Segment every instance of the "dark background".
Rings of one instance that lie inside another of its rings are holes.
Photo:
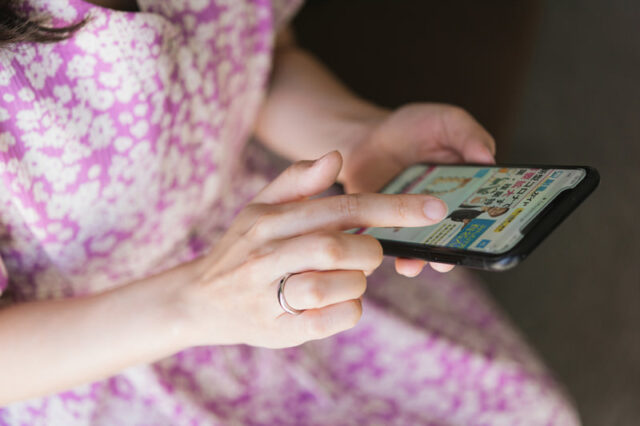
[[[587,164],[599,168],[602,180],[600,187],[525,263],[506,273],[482,273],[489,290],[517,324],[576,401],[585,425],[640,425],[640,21],[640,2],[629,0],[496,1],[456,0],[445,2],[419,0],[310,0],[295,21],[298,40],[324,61],[357,93],[391,108],[412,101],[434,101],[454,103],[466,108],[493,133],[498,142],[499,161],[558,164]]]

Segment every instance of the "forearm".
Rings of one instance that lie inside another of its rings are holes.
[[[79,298],[18,304],[0,310],[0,340],[2,347],[0,351],[0,405],[22,399],[43,395],[107,377],[129,366],[152,361],[179,351],[187,340],[176,303],[176,295],[186,276],[184,269],[179,267],[167,273],[143,280],[100,294]]]
[[[319,61],[303,50],[292,44],[288,44],[276,51],[275,66],[269,93],[258,120],[256,131],[258,138],[270,148],[292,160],[307,158],[315,158],[331,150],[338,149],[348,158],[352,146],[367,136],[372,124],[387,115],[387,111],[357,97],[336,79]]]

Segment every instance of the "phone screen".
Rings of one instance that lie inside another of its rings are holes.
[[[473,166],[415,165],[406,170],[383,189],[382,193],[430,194],[441,198],[448,206],[448,216],[436,225],[410,228],[360,228],[351,232],[369,234],[375,238],[470,250],[496,254],[503,253],[514,247],[523,238],[523,229],[562,191],[575,187],[586,175],[585,169],[555,169],[503,167],[497,166]]]

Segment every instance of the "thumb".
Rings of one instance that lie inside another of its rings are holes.
[[[333,151],[326,154],[322,157],[314,161],[299,161],[290,166],[273,181],[266,186],[253,200],[254,203],[261,203],[274,204],[294,201],[318,194],[329,188],[336,180],[342,166],[342,155],[337,151]]]

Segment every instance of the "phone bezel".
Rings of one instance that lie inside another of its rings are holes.
[[[427,166],[484,167],[509,168],[573,169],[583,169],[586,173],[584,178],[574,187],[561,192],[537,215],[530,222],[525,228],[529,228],[523,235],[522,239],[513,247],[504,253],[490,253],[454,248],[442,247],[402,241],[379,239],[385,255],[400,257],[417,258],[429,261],[452,264],[492,271],[502,271],[513,268],[523,260],[575,209],[593,192],[598,185],[600,179],[598,171],[594,168],[589,166],[580,166],[524,164],[499,164],[495,165],[481,164],[442,164],[420,163]],[[385,185],[383,191],[403,173],[404,171]]]

